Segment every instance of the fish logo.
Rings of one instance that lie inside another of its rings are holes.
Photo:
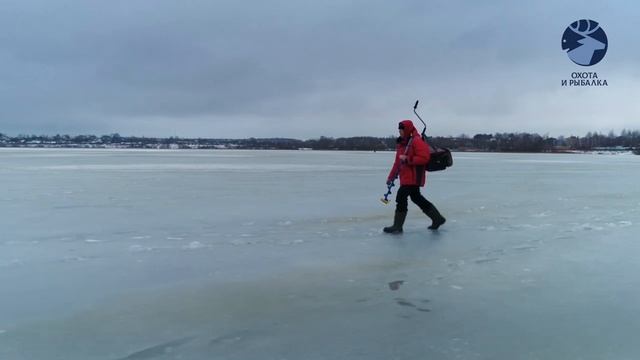
[[[606,34],[598,22],[593,20],[581,19],[570,24],[563,33],[561,45],[563,50],[567,52],[569,58],[575,63],[582,66],[591,66],[600,62],[604,57],[608,48],[608,42]]]

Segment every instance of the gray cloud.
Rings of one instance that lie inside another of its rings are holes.
[[[501,1],[491,3],[432,1],[288,1],[260,2],[147,0],[100,2],[34,0],[7,4],[0,15],[4,30],[0,37],[0,99],[0,133],[119,133],[155,136],[205,136],[210,137],[283,136],[298,137],[375,135],[393,134],[396,120],[412,117],[411,106],[418,97],[433,134],[450,134],[505,131],[531,131],[554,134],[632,128],[640,112],[630,95],[637,92],[639,50],[633,45],[638,31],[633,27],[640,7],[632,2],[605,7],[598,2],[533,2],[525,4]],[[586,70],[571,63],[560,49],[560,34],[571,21],[586,16],[599,20],[609,35],[610,50],[602,63],[588,69],[609,80],[609,88],[566,89],[558,85],[574,71]]]

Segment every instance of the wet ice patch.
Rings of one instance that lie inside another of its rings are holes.
[[[479,258],[474,260],[475,263],[478,264],[489,263],[496,262],[500,260],[500,258],[495,258],[496,257],[492,258]]]
[[[388,283],[389,289],[393,291],[398,290],[403,283],[404,285],[404,280],[397,280]]]
[[[533,250],[537,248],[536,246],[524,245],[520,246],[513,247],[514,250],[524,251],[529,250]]]
[[[288,226],[292,225],[292,221],[288,220],[284,221],[282,221],[278,222],[278,225],[283,226]]]
[[[588,223],[583,223],[585,224],[580,224],[572,228],[572,231],[599,231],[604,229],[603,227],[595,225]]]
[[[234,239],[229,242],[231,245],[238,246],[250,244],[250,242],[245,240],[238,239]]]
[[[397,298],[396,301],[397,304],[401,306],[410,307],[416,307],[416,305],[415,305],[409,301],[405,300],[406,299]]]
[[[173,352],[174,349],[182,346],[195,339],[197,337],[191,336],[170,341],[146,348],[119,359],[117,360],[128,360],[147,359],[162,356]]]
[[[607,226],[612,227],[627,227],[632,226],[633,223],[630,221],[619,221],[617,222],[613,222],[607,223]]]

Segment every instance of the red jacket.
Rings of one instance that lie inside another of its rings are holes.
[[[399,139],[396,151],[395,161],[388,177],[388,182],[394,179],[397,174],[400,180],[400,185],[413,185],[424,186],[426,181],[426,165],[430,159],[430,153],[428,145],[422,139],[420,135],[410,120],[404,120],[400,122],[404,125],[404,131],[405,137]],[[399,159],[400,155],[405,155],[406,150],[407,159],[404,163]],[[406,149],[410,139],[412,139],[408,150]]]

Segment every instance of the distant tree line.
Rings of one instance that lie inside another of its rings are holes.
[[[20,135],[12,137],[0,133],[0,147],[57,147],[80,148],[150,148],[161,149],[165,148],[184,149],[290,149],[339,150],[381,151],[395,149],[396,137],[348,137],[344,138],[322,137],[316,139],[304,140],[285,138],[212,139],[202,138],[187,138],[173,137],[165,138],[122,136],[117,133],[103,136],[87,135]],[[589,132],[585,136],[551,137],[528,133],[511,133],[477,134],[472,137],[466,135],[429,138],[429,142],[434,145],[460,151],[517,152],[550,152],[608,150],[633,150],[640,153],[640,131],[624,130],[618,135],[610,131],[607,135]]]

